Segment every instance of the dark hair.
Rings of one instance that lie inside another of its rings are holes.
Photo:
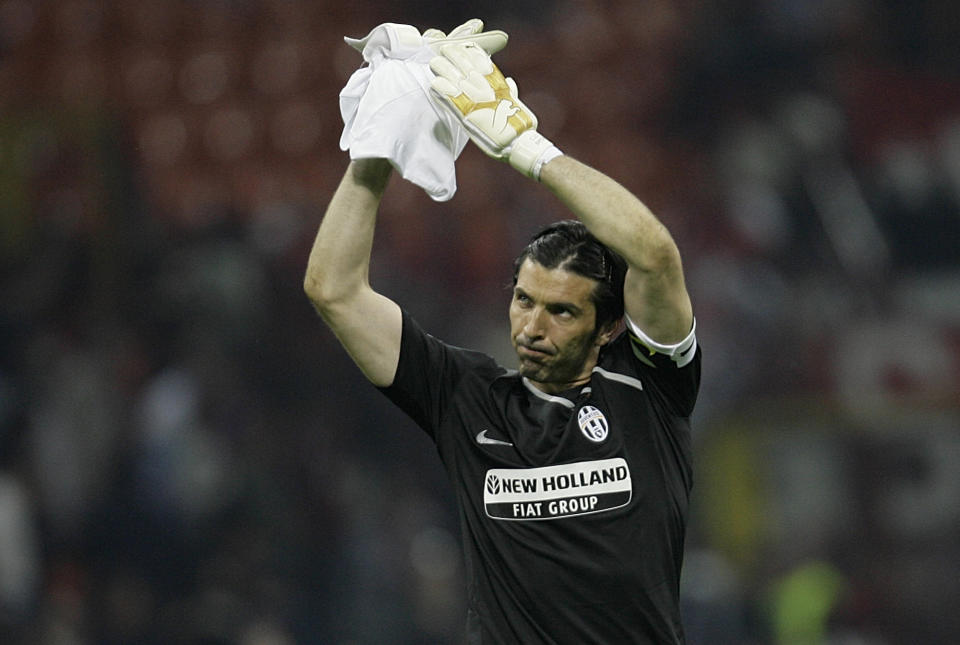
[[[624,311],[623,290],[626,264],[621,256],[608,248],[592,235],[584,224],[577,220],[563,220],[548,225],[533,236],[514,262],[513,284],[516,285],[520,267],[527,258],[549,269],[559,268],[595,280],[597,284],[593,291],[592,298],[596,311],[596,329],[622,318]]]

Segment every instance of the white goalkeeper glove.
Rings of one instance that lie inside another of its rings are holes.
[[[406,58],[412,52],[424,46],[430,47],[435,53],[439,53],[443,45],[450,43],[474,42],[491,55],[506,47],[508,35],[500,30],[483,31],[484,24],[482,20],[474,18],[453,29],[448,35],[436,28],[429,28],[421,34],[417,28],[411,25],[392,23],[384,23],[373,29],[366,37],[358,38],[344,37],[345,42],[364,55],[364,59],[370,62],[375,49],[391,51],[391,57]]]
[[[483,31],[484,24],[482,20],[474,18],[455,28],[448,34],[434,28],[425,30],[422,36],[424,43],[430,46],[436,53],[440,53],[440,49],[446,44],[450,44],[466,42],[474,42],[490,55],[502,50],[506,46],[508,39],[507,34],[500,30]]]
[[[538,121],[533,112],[519,100],[517,87],[512,78],[505,78],[482,47],[472,42],[444,43],[439,49],[440,54],[430,61],[430,67],[436,76],[430,84],[437,100],[461,122],[473,141],[488,155],[496,159],[505,160],[521,173],[538,180],[542,166],[562,153],[555,145],[536,131]]]

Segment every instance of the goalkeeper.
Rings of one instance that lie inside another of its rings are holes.
[[[688,502],[692,481],[690,419],[699,387],[701,357],[678,249],[667,230],[639,199],[606,175],[570,157],[537,132],[536,115],[520,101],[516,83],[504,77],[491,60],[489,40],[478,21],[446,40],[431,29],[428,92],[436,103],[488,156],[506,163],[556,195],[572,214],[536,234],[517,256],[507,318],[517,363],[505,368],[486,355],[447,344],[423,331],[410,314],[367,282],[377,210],[396,161],[374,158],[352,160],[326,211],[311,252],[305,278],[306,294],[367,378],[429,434],[455,489],[468,581],[467,642],[475,644],[598,643],[684,643],[679,610],[679,585]]]

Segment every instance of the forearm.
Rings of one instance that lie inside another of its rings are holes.
[[[528,107],[519,100],[516,84],[504,77],[489,57],[476,47],[468,44],[446,45],[430,64],[433,73],[432,90],[446,108],[460,121],[475,143],[490,157],[508,161],[513,168],[545,185],[579,218],[599,241],[622,256],[628,266],[623,285],[625,312],[659,343],[671,343],[685,338],[692,326],[692,311],[684,283],[679,251],[667,229],[640,200],[624,187],[605,175],[561,153],[555,146],[536,131],[538,121]]]
[[[378,208],[391,171],[391,165],[381,158],[351,162],[327,208],[310,253],[304,283],[304,289],[316,308],[321,309],[346,298],[368,284],[369,265]]]
[[[546,164],[541,171],[540,182],[550,190],[582,221],[598,239],[621,255],[633,269],[644,271],[659,271],[679,263],[679,253],[667,229],[641,200],[619,183],[602,173],[568,156],[561,156]]]

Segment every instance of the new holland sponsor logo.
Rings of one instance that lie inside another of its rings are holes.
[[[623,458],[608,459],[529,469],[492,469],[487,472],[484,484],[484,504],[487,515],[493,519],[510,520],[546,520],[606,511],[624,506],[631,501],[632,483],[628,466]]]

